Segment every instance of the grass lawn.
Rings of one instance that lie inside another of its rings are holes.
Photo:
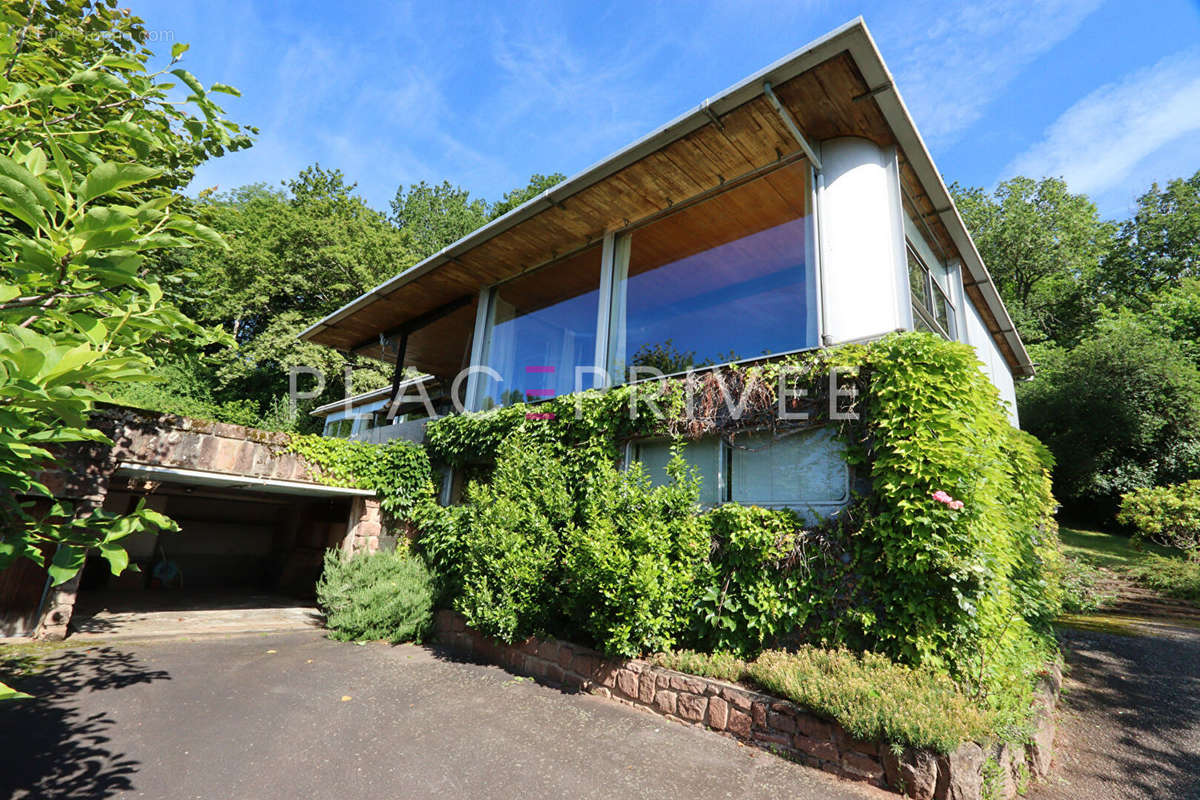
[[[1149,555],[1157,555],[1167,557],[1178,557],[1178,552],[1152,543],[1143,543],[1140,548],[1135,548],[1127,536],[1095,531],[1082,530],[1063,527],[1060,531],[1060,538],[1066,555],[1094,566],[1105,567],[1111,569],[1124,569],[1142,565],[1146,562]]]
[[[1103,568],[1126,576],[1167,596],[1200,603],[1200,562],[1189,562],[1179,551],[1147,542],[1135,547],[1128,537],[1104,532],[1064,528],[1059,529],[1064,553],[1069,559],[1092,568]]]

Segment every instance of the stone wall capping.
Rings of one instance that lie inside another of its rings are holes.
[[[918,800],[982,800],[984,762],[990,759],[1000,767],[999,794],[1007,800],[1015,796],[1025,767],[1033,777],[1043,777],[1049,767],[1054,729],[1053,709],[1062,680],[1058,665],[1050,665],[1039,689],[1038,732],[1029,746],[965,743],[949,755],[926,750],[893,749],[888,743],[856,740],[839,724],[822,718],[792,702],[728,682],[677,672],[636,659],[617,660],[571,642],[531,639],[509,647],[469,629],[461,615],[443,609],[434,615],[438,642],[564,688],[575,689],[692,726],[700,726],[799,763],[849,779],[900,792]]]

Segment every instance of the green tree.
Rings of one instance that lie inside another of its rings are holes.
[[[469,191],[452,185],[447,180],[436,186],[422,181],[407,187],[400,187],[391,203],[393,224],[410,236],[413,250],[419,260],[427,258],[486,223],[489,218],[488,202],[480,198],[471,198]]]
[[[174,44],[171,64],[162,72],[148,72],[147,35],[141,20],[106,3],[73,0],[2,6],[0,46],[0,344],[0,570],[22,557],[46,565],[56,584],[76,575],[89,548],[96,547],[118,574],[129,564],[120,540],[132,533],[174,528],[171,520],[142,507],[126,517],[54,499],[48,488],[37,480],[38,470],[54,462],[49,448],[80,441],[108,441],[88,423],[93,404],[108,397],[98,386],[144,381],[151,377],[150,352],[168,339],[198,334],[201,330],[167,299],[152,269],[154,252],[206,242],[220,247],[220,235],[180,212],[176,192],[203,159],[249,145],[248,134],[227,119],[212,93],[237,91],[217,83],[207,88],[177,63],[187,46]],[[182,102],[170,95],[177,82],[190,92]]]
[[[1034,179],[1017,177],[999,184],[994,192],[951,185],[955,201],[988,268],[1024,339],[1028,342],[1051,341],[1074,345],[1088,325],[1095,305],[1093,285],[1099,265],[1112,244],[1113,225],[1100,219],[1095,206],[1086,195],[1070,193],[1064,181],[1057,178]]]
[[[1022,426],[1043,441],[1055,456],[1055,494],[1071,515],[1102,523],[1111,523],[1122,494],[1138,488],[1176,483],[1200,476],[1200,372],[1184,347],[1149,328],[1143,319],[1127,311],[1102,320],[1090,336],[1072,349],[1046,348],[1039,353],[1039,377],[1018,387]]]
[[[566,176],[557,172],[549,175],[533,174],[526,186],[511,190],[504,195],[502,199],[493,204],[489,213],[491,219],[497,218],[512,210],[547,190],[562,182]]]
[[[1113,306],[1128,305],[1144,308],[1152,306],[1155,294],[1167,288],[1180,286],[1184,281],[1200,279],[1200,170],[1190,178],[1170,180],[1161,190],[1156,182],[1140,197],[1135,214],[1120,225],[1115,244],[1104,263],[1101,277],[1103,286]]]
[[[209,346],[203,353],[179,352],[159,364],[165,383],[155,388],[123,391],[122,401],[182,413],[197,413],[243,424],[307,431],[320,424],[304,412],[293,418],[288,412],[289,367],[304,366],[318,369],[327,379],[324,393],[301,404],[300,411],[344,396],[344,368],[353,368],[352,392],[365,391],[387,384],[391,368],[373,359],[359,358],[297,339],[305,327],[414,263],[408,235],[396,229],[382,214],[370,208],[340,171],[312,165],[275,190],[257,183],[199,201],[195,214],[225,237],[228,248],[208,247],[173,255],[168,265],[180,303],[196,320],[230,334],[236,346]],[[300,387],[308,391],[310,378]]]

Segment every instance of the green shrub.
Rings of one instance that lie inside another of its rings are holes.
[[[699,646],[706,650],[735,652],[743,655],[757,652],[803,625],[812,608],[811,577],[806,571],[807,565],[797,552],[804,538],[803,522],[793,511],[725,504],[705,515],[704,519],[712,544],[712,553],[693,622]]]
[[[429,544],[436,565],[446,565],[451,558],[456,559],[453,581],[460,587],[452,606],[463,614],[471,627],[509,643],[543,632],[560,630],[562,570],[564,538],[573,535],[575,504],[562,463],[546,452],[546,448],[521,436],[512,436],[501,446],[491,482],[470,484],[465,505]]]
[[[395,440],[380,444],[313,435],[291,435],[288,448],[302,457],[319,471],[318,479],[329,485],[371,489],[376,493],[383,511],[394,519],[412,519],[420,516],[434,500],[435,494],[429,457],[423,446],[406,440]]]
[[[1113,600],[1115,596],[1103,592],[1098,585],[1104,574],[1102,570],[1084,562],[1070,558],[1065,558],[1061,582],[1063,599],[1062,610],[1068,613],[1086,613],[1098,610]]]
[[[671,482],[655,488],[639,464],[622,473],[609,464],[600,464],[587,483],[580,526],[570,528],[565,538],[564,582],[561,589],[574,625],[599,649],[610,655],[637,656],[646,652],[673,647],[679,634],[687,629],[698,589],[698,575],[709,549],[708,536],[698,517],[698,481],[677,454],[668,466]]]
[[[317,585],[318,603],[326,615],[326,625],[332,638],[343,641],[384,640],[392,643],[422,640],[432,623],[433,589],[432,577],[423,560],[404,551],[364,553],[347,558],[334,548],[326,552],[323,573]]]
[[[1200,480],[1194,480],[1175,485],[1140,489],[1122,495],[1118,521],[1135,529],[1134,540],[1149,539],[1159,544],[1183,550],[1191,560],[1200,560]]]
[[[727,654],[706,655],[690,652],[659,654],[653,661],[663,667],[719,679],[745,681],[838,723],[856,739],[950,752],[964,741],[985,741],[999,735],[998,716],[967,695],[949,677],[932,669],[906,667],[877,654],[857,655],[848,651],[803,647],[793,652],[768,649],[751,662],[743,662]]]

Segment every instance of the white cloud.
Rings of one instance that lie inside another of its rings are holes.
[[[1102,193],[1117,186],[1128,178],[1138,165],[1185,135],[1200,132],[1200,48],[1193,48],[1167,57],[1150,67],[1133,72],[1121,80],[1101,87],[1079,100],[1050,125],[1042,141],[1010,163],[1003,175],[1057,176],[1065,179],[1074,192]],[[1179,172],[1188,171],[1189,164],[1179,164]]]
[[[981,117],[987,105],[1027,66],[1073,33],[1092,12],[1101,5],[1102,0],[1045,0],[1033,4],[1019,0],[994,0],[977,4],[929,2],[904,4],[881,22],[879,39],[905,99],[926,139],[935,144],[949,144]]]

